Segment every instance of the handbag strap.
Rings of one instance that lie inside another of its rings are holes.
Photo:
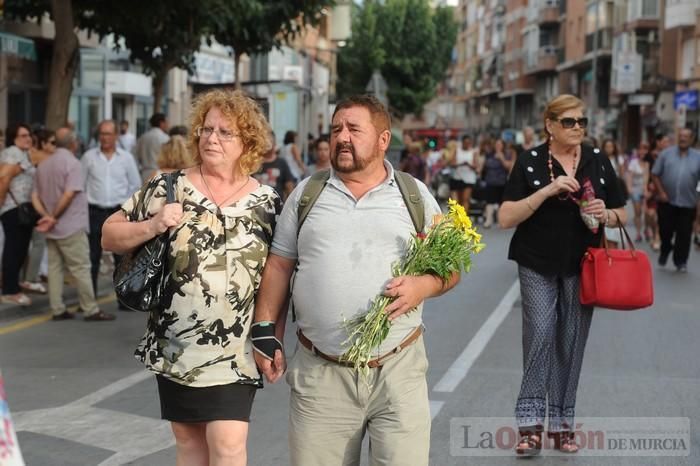
[[[633,257],[635,256],[636,249],[632,240],[629,234],[626,229],[623,225],[617,212],[611,209],[616,218],[617,222],[617,227],[620,233],[621,245],[621,250],[629,249]],[[603,243],[607,256],[610,256],[609,252],[609,248],[607,238],[604,231],[602,236],[603,240]],[[629,247],[628,249],[625,245],[625,237],[627,240],[627,244]]]
[[[11,190],[8,186],[8,190],[7,192],[10,196],[15,204],[18,206],[19,206],[19,204],[16,199]]]
[[[172,173],[168,173],[165,175],[166,185],[166,203],[175,203],[174,186],[174,176]]]

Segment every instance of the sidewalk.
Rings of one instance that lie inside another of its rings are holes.
[[[0,325],[9,321],[46,314],[50,313],[49,301],[48,294],[26,293],[32,299],[32,305],[28,306],[24,306],[0,303]],[[98,285],[98,294],[97,299],[103,298],[113,293],[111,269],[108,274],[101,273]],[[64,285],[64,303],[69,307],[78,304],[78,296],[76,287],[68,285]]]

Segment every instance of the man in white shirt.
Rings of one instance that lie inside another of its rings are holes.
[[[134,150],[136,143],[136,138],[134,134],[129,131],[129,122],[126,120],[122,120],[120,123],[120,134],[118,140],[118,147],[123,150],[132,154]]]
[[[138,139],[136,147],[136,157],[141,173],[142,180],[146,181],[158,167],[156,162],[161,149],[162,145],[169,140],[167,119],[165,115],[161,113],[156,113],[149,119],[151,129],[145,133]]]
[[[102,251],[101,242],[102,225],[111,214],[120,209],[121,204],[125,202],[141,185],[141,180],[136,163],[132,154],[116,147],[117,135],[117,126],[113,120],[104,120],[99,125],[99,147],[86,151],[81,160],[85,181],[87,198],[89,206],[89,216],[90,228],[89,235],[91,271],[94,292],[97,297],[97,282]],[[115,262],[119,259],[115,255]]]

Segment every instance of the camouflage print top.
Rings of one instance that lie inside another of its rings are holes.
[[[180,224],[171,229],[170,266],[171,274],[166,286],[164,310],[151,312],[147,330],[134,355],[151,370],[183,385],[202,387],[234,383],[262,386],[262,380],[254,362],[249,334],[255,298],[282,201],[272,188],[262,185],[235,203],[225,207],[217,215],[217,206],[196,189],[183,172],[175,172],[175,199],[183,205],[184,216]],[[141,221],[156,214],[165,202],[165,175],[160,175],[144,185],[122,207],[129,221]]]

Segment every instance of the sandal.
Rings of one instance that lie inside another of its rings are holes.
[[[575,441],[574,433],[569,431],[563,431],[561,432],[552,432],[548,433],[548,437],[554,439],[554,449],[558,450],[563,453],[572,454],[579,452],[579,447]]]
[[[20,288],[26,291],[42,294],[46,294],[47,290],[45,286],[39,282],[30,282],[26,281],[20,283]]]
[[[32,303],[31,299],[23,293],[18,293],[13,295],[2,295],[0,298],[0,302],[4,304],[11,304],[23,306],[30,306]]]
[[[541,451],[542,447],[542,441],[541,434],[530,431],[521,431],[521,437],[519,442],[516,447],[515,452],[517,456],[524,457],[530,457],[538,455]]]

